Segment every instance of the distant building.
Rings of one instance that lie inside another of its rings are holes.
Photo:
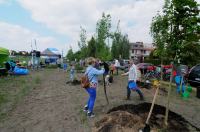
[[[24,56],[28,56],[30,54],[26,51],[19,51],[19,53],[17,54]]]
[[[149,56],[152,50],[153,51],[154,49],[153,44],[145,44],[142,42],[137,42],[133,43],[130,43],[130,52],[129,50],[130,54],[130,58],[132,58],[136,59],[140,62],[143,62],[144,58]]]

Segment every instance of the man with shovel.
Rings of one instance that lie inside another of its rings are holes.
[[[133,91],[136,91],[140,97],[140,100],[144,100],[144,98],[143,94],[139,88],[136,83],[137,79],[137,66],[135,65],[133,60],[131,58],[129,61],[131,67],[130,67],[128,72],[121,75],[124,76],[128,75],[128,79],[127,94],[127,100],[130,100],[131,89]]]

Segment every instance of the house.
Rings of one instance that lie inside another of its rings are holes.
[[[143,62],[144,58],[149,56],[152,50],[153,51],[154,49],[153,44],[145,44],[142,42],[137,42],[133,43],[130,43],[130,52],[129,50],[130,54],[130,58],[132,58],[136,59],[140,62]]]
[[[26,51],[19,51],[18,54],[24,56],[28,56],[30,54]]]

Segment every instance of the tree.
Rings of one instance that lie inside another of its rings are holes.
[[[169,30],[168,28],[169,24],[168,20],[166,16],[161,16],[159,13],[157,16],[153,18],[151,26],[151,28],[150,32],[153,37],[154,45],[156,48],[155,52],[154,50],[155,56],[159,56],[161,60],[161,62],[166,55],[166,45],[168,41],[169,37]]]
[[[76,52],[73,54],[74,61],[76,59],[78,61],[82,58],[82,54],[80,50]]]
[[[117,44],[115,39],[113,39],[111,50],[111,54],[113,59],[116,58],[120,57],[119,56]]]
[[[198,6],[199,6],[195,0],[172,0],[173,13],[172,26],[173,24],[172,33],[175,37],[176,35],[176,39],[172,40],[178,45],[174,47],[172,46],[176,51],[177,59],[178,60],[182,63],[189,65],[193,64],[193,65],[197,63],[197,60],[200,60],[200,45],[199,41],[200,35],[199,37],[200,31],[200,24],[199,26],[200,19]]]
[[[66,58],[70,61],[76,60],[75,59],[74,54],[72,48],[68,51],[68,52],[66,56]]]
[[[107,60],[111,57],[110,53],[110,49],[109,48],[107,44],[106,46],[106,42],[105,42],[108,37],[109,37],[111,25],[111,16],[109,14],[107,15],[106,16],[104,12],[102,15],[102,18],[97,22],[96,29],[97,36],[96,41],[96,57],[100,58],[101,59]]]
[[[122,51],[121,55],[122,53],[122,58],[125,59],[129,59],[129,57],[130,51],[129,53],[130,46],[129,42],[128,35],[123,35],[122,38],[122,45],[123,43],[122,47]]]
[[[87,52],[88,50],[88,56],[95,57],[96,49],[96,43],[94,38],[93,35],[91,39],[88,43],[88,47]]]
[[[172,59],[177,63],[180,61],[181,63],[186,64],[195,64],[199,60],[200,52],[199,33],[200,35],[200,25],[198,24],[200,20],[199,15],[198,5],[196,1],[194,0],[166,0],[163,9],[162,15],[158,13],[156,17],[154,17],[151,26],[151,33],[153,37],[154,42],[157,49],[156,53],[162,58],[162,57],[166,56]]]
[[[80,49],[82,59],[83,58],[84,58],[88,56],[87,51],[87,47],[86,38],[87,40],[86,34],[86,30],[84,28],[80,27],[81,31],[80,32],[80,41],[78,41],[78,45]]]
[[[128,35],[122,35],[119,27],[119,22],[121,21],[118,21],[118,24],[116,32],[112,35],[112,39],[113,37],[111,52],[113,60],[114,58],[118,58],[120,57],[124,59],[128,59],[129,57],[129,51],[130,47],[128,37]]]

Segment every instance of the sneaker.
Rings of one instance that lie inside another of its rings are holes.
[[[87,116],[91,118],[95,117],[95,114],[93,112],[89,112],[88,111]]]
[[[88,110],[88,106],[86,105],[83,110],[85,112],[89,111]]]

